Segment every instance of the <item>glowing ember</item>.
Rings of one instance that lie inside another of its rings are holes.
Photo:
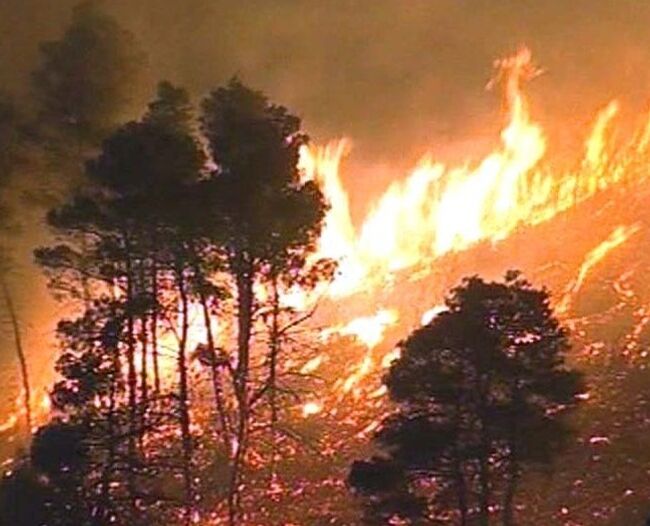
[[[399,348],[395,348],[384,356],[382,359],[381,364],[382,368],[388,368],[394,360],[397,360],[401,355],[401,351]]]
[[[300,371],[301,374],[308,374],[312,373],[318,369],[322,363],[324,359],[323,355],[319,355],[307,361],[301,368]]]
[[[305,418],[319,413],[323,410],[323,406],[317,402],[312,401],[304,404],[302,408],[302,414]]]
[[[342,389],[343,393],[350,393],[355,387],[359,385],[362,380],[372,372],[374,365],[374,363],[372,358],[368,353],[355,369],[352,374],[348,376],[342,384]],[[352,393],[356,396],[359,396],[359,391],[356,390]]]
[[[13,428],[17,425],[18,421],[18,416],[14,413],[15,414],[11,414],[1,423],[0,424],[0,433],[3,433]]]
[[[421,324],[426,325],[430,323],[433,319],[441,313],[448,309],[443,305],[438,305],[430,309],[423,314],[421,318]]]

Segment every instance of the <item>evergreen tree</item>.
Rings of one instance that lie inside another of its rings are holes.
[[[301,183],[298,169],[299,151],[307,138],[300,128],[300,121],[283,107],[271,104],[264,95],[245,86],[234,78],[227,86],[216,90],[203,103],[201,126],[216,168],[207,182],[201,209],[208,212],[207,223],[219,235],[218,244],[225,271],[231,276],[236,294],[237,343],[232,377],[237,409],[233,429],[235,450],[232,461],[229,496],[229,521],[233,525],[239,522],[241,503],[240,489],[244,461],[248,449],[252,406],[261,398],[251,375],[253,327],[260,303],[254,292],[254,284],[278,284],[281,277],[304,270],[308,255],[315,250],[325,211],[323,196],[313,182]],[[271,364],[277,358],[277,347],[270,351]],[[262,391],[276,394],[276,385]],[[271,365],[271,383],[276,368]],[[277,286],[271,296],[277,299]]]
[[[169,405],[182,437],[180,464],[184,488],[183,505],[187,521],[193,505],[192,448],[189,414],[188,345],[189,301],[187,284],[188,260],[178,221],[187,202],[179,198],[185,188],[198,180],[204,157],[197,142],[180,120],[171,118],[186,111],[186,96],[178,97],[180,90],[173,88],[174,98],[167,100],[164,83],[161,93],[142,120],[125,124],[104,141],[100,155],[86,165],[90,186],[79,190],[67,204],[50,213],[49,222],[64,239],[64,244],[38,250],[37,259],[50,275],[52,285],[61,292],[70,291],[78,297],[80,289],[90,286],[92,302],[84,301],[85,311],[76,321],[60,323],[59,332],[63,350],[58,366],[64,380],[55,387],[54,398],[60,408],[78,416],[88,427],[102,431],[93,452],[100,468],[86,478],[100,480],[101,494],[97,496],[104,520],[113,521],[117,518],[106,509],[114,500],[127,502],[126,516],[130,525],[145,519],[137,504],[144,499],[154,506],[166,499],[151,481],[165,474],[153,457],[159,458],[174,445],[159,443],[159,451],[144,451],[144,437],[151,443],[161,439],[172,424],[160,404]],[[160,383],[158,334],[163,326],[174,329],[179,324],[182,328],[177,351],[178,383],[172,383],[168,395],[163,395]],[[154,368],[153,387],[149,371],[151,362]],[[181,298],[182,307],[180,315],[175,298]]]
[[[467,279],[446,299],[447,310],[413,333],[400,345],[401,357],[393,363],[385,379],[391,399],[398,403],[397,413],[386,420],[376,435],[385,455],[369,463],[355,463],[349,480],[355,488],[374,495],[368,502],[373,507],[393,498],[396,491],[404,492],[404,485],[385,488],[376,495],[368,473],[381,472],[388,466],[397,472],[412,491],[417,481],[435,481],[435,489],[430,497],[427,514],[437,516],[452,513],[462,526],[468,524],[473,507],[477,509],[477,522],[484,526],[490,522],[490,510],[500,494],[504,525],[514,524],[514,500],[521,474],[529,465],[549,463],[571,433],[565,418],[566,409],[574,406],[583,387],[580,375],[566,366],[565,356],[569,347],[567,333],[554,316],[547,291],[534,288],[516,272],[509,272],[503,282],[486,282],[477,277]],[[392,514],[404,515],[401,509],[389,509]],[[421,496],[421,486],[414,496]]]
[[[41,61],[40,66],[33,74],[33,91],[38,104],[38,120],[50,146],[54,143],[77,152],[77,157],[91,147],[97,146],[103,137],[127,117],[138,97],[142,85],[144,57],[136,44],[134,36],[98,7],[96,2],[84,1],[74,8],[71,22],[60,40],[45,42],[40,45]]]
[[[154,516],[158,521],[179,503],[183,523],[190,523],[197,515],[202,450],[193,431],[190,408],[193,394],[191,359],[196,358],[210,370],[215,406],[215,459],[226,457],[229,465],[227,489],[231,525],[241,521],[241,490],[252,425],[270,427],[274,443],[271,458],[276,461],[281,402],[287,396],[279,362],[292,330],[310,316],[281,302],[284,292],[314,289],[333,274],[333,263],[312,258],[325,212],[324,198],[313,182],[302,183],[298,166],[299,149],[306,139],[298,119],[235,80],[206,99],[201,124],[211,158],[208,164],[195,129],[190,99],[182,89],[163,82],[142,119],[121,126],[104,140],[100,154],[86,164],[87,184],[47,217],[62,243],[35,252],[57,294],[70,296],[83,306],[81,317],[58,324],[62,352],[57,367],[62,379],[52,392],[57,410],[89,431],[90,461],[78,484],[102,521],[135,524]],[[190,328],[192,306],[201,308],[206,338],[195,349]],[[236,328],[235,352],[227,352],[225,342],[218,342],[213,326],[218,323]],[[169,340],[174,341],[175,373],[163,379],[159,359],[170,354]],[[179,441],[163,440],[173,427],[178,429]],[[268,330],[269,339],[255,338],[256,329]],[[166,474],[180,473],[180,481],[163,481]]]

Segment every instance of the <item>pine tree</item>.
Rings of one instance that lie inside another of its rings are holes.
[[[408,489],[413,489],[413,481],[435,480],[436,489],[430,497],[428,514],[456,514],[461,525],[468,525],[474,506],[478,523],[484,526],[490,522],[490,509],[501,494],[504,526],[514,524],[514,501],[521,473],[532,465],[548,463],[571,434],[565,416],[567,409],[576,405],[577,397],[583,387],[580,375],[566,366],[565,359],[569,346],[567,332],[554,317],[547,290],[534,288],[516,272],[509,272],[503,282],[486,282],[477,277],[467,279],[446,299],[447,310],[413,333],[400,345],[401,357],[393,363],[385,379],[391,399],[398,404],[397,412],[385,421],[376,438],[385,455],[371,464],[372,468],[381,472],[383,463],[404,474]],[[350,481],[358,490],[373,493],[366,464],[353,465]],[[390,500],[395,492],[390,487],[381,494]],[[371,506],[382,500],[376,496],[368,501]],[[400,515],[403,510],[391,509],[392,513]]]
[[[237,339],[232,376],[237,409],[233,427],[235,449],[232,460],[229,496],[229,520],[232,525],[239,523],[241,508],[240,488],[245,457],[248,449],[252,406],[260,398],[251,375],[253,327],[259,306],[254,290],[254,284],[271,284],[272,297],[277,297],[277,284],[291,269],[298,270],[306,266],[306,256],[315,249],[325,211],[325,205],[322,195],[314,183],[301,183],[298,167],[299,151],[307,138],[300,128],[300,121],[283,107],[271,104],[262,93],[250,89],[234,78],[227,86],[216,90],[203,103],[201,126],[216,168],[207,182],[201,209],[209,212],[207,222],[219,237],[217,243],[225,271],[231,276],[236,296]],[[270,355],[270,378],[273,383],[275,368],[272,363],[277,357],[277,337]],[[268,392],[274,397],[277,391],[274,384]]]
[[[128,122],[105,140],[100,155],[87,164],[88,179],[93,185],[81,190],[63,207],[50,213],[49,222],[63,236],[64,244],[37,251],[37,259],[52,277],[52,285],[61,291],[70,291],[78,297],[80,288],[89,286],[94,301],[85,303],[85,313],[75,322],[60,325],[60,332],[71,326],[75,329],[64,342],[64,349],[73,349],[68,365],[60,361],[60,371],[65,380],[55,399],[65,400],[65,393],[83,393],[73,375],[88,363],[91,368],[112,368],[111,380],[101,393],[95,392],[90,399],[72,400],[82,409],[81,414],[93,417],[95,427],[103,429],[106,436],[119,438],[117,445],[110,440],[104,446],[102,476],[102,502],[110,504],[114,476],[124,482],[131,524],[141,515],[136,504],[146,495],[149,500],[163,500],[148,489],[147,473],[155,473],[157,464],[146,461],[151,455],[144,448],[144,436],[153,441],[171,424],[161,411],[161,403],[170,404],[181,433],[181,469],[184,489],[183,505],[187,522],[194,502],[192,468],[192,442],[189,414],[188,345],[189,293],[187,278],[190,265],[181,228],[184,200],[179,198],[187,186],[198,181],[204,157],[190,130],[171,118],[176,106],[178,116],[185,110],[178,97],[168,102],[162,88],[161,94],[141,121]],[[178,382],[171,382],[169,396],[163,396],[158,361],[159,349],[158,334],[162,327],[174,327],[178,324],[182,327],[176,353]],[[151,360],[154,367],[154,397],[150,396],[151,379],[147,371]],[[76,350],[81,344],[91,347],[81,354]],[[178,298],[182,305],[180,315],[174,298]],[[101,400],[99,415],[92,407]],[[165,107],[164,119],[157,115]],[[72,388],[64,389],[73,380]]]
[[[42,43],[40,47],[41,64],[33,74],[33,92],[38,105],[38,122],[50,148],[57,143],[62,149],[71,148],[76,157],[99,144],[106,135],[133,113],[142,85],[145,59],[132,34],[120,26],[115,19],[105,13],[92,1],[83,1],[74,8],[71,21],[61,39]]]

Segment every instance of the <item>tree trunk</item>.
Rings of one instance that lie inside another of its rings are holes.
[[[246,446],[248,427],[248,407],[242,407],[246,404],[240,404],[236,434],[236,442],[229,487],[228,499],[229,525],[234,526],[238,525],[241,505],[240,485],[242,477],[243,464],[246,452]]]
[[[140,335],[141,347],[141,367],[140,376],[142,405],[143,423],[144,425],[144,416],[146,416],[146,410],[148,402],[148,392],[149,388],[148,371],[148,349],[149,345],[148,340],[148,308],[142,310],[140,317],[140,327],[141,331]],[[148,290],[147,281],[146,266],[143,260],[140,267],[141,296],[146,297]]]
[[[158,338],[158,283],[157,279],[158,275],[158,263],[157,258],[155,255],[152,262],[152,267],[151,271],[152,277],[152,300],[153,302],[151,314],[151,338],[154,381],[154,392],[157,397],[160,393],[161,387],[159,367]]]
[[[148,366],[147,362],[148,356],[148,310],[144,309],[139,313],[140,343],[141,352],[140,361],[140,392],[139,415],[140,419],[139,424],[140,429],[139,436],[139,446],[140,450],[144,455],[144,438],[146,431],[149,394]],[[139,277],[140,287],[138,301],[139,305],[147,290],[145,261],[140,262]]]
[[[278,411],[277,402],[277,363],[280,350],[279,318],[280,312],[280,302],[277,276],[274,274],[272,282],[272,316],[269,361],[269,377],[268,381],[269,395],[269,400],[271,415],[270,421],[271,431],[271,482],[275,476],[276,459]]]
[[[240,260],[236,266],[236,283],[238,295],[238,361],[235,373],[235,389],[238,405],[238,417],[236,433],[236,441],[229,486],[228,499],[229,525],[234,526],[238,523],[240,510],[240,488],[243,465],[247,447],[249,416],[249,376],[250,354],[250,342],[252,326],[253,292],[253,281],[250,263]]]
[[[31,400],[31,391],[26,357],[22,343],[22,339],[16,310],[8,287],[3,275],[0,279],[0,285],[1,285],[12,328],[14,338],[14,342],[20,367],[22,384],[24,396],[23,400],[27,430],[27,434],[31,433],[32,425]]]
[[[113,351],[113,375],[109,392],[109,403],[107,417],[107,456],[106,463],[102,472],[102,481],[101,498],[102,508],[100,512],[101,519],[108,522],[110,513],[108,512],[112,507],[111,491],[110,493],[112,476],[114,471],[117,445],[116,440],[115,411],[117,400],[117,389],[118,375],[120,371],[119,351],[117,345]]]
[[[215,404],[221,428],[222,436],[226,448],[230,448],[230,441],[231,435],[230,422],[226,410],[223,398],[222,381],[220,369],[220,365],[217,360],[217,355],[213,332],[211,325],[211,321],[207,298],[201,285],[199,288],[199,297],[202,307],[205,328],[209,354],[211,361],[211,368],[213,391],[215,400]],[[199,280],[204,279],[197,265],[195,266],[195,272]]]
[[[191,524],[193,516],[194,498],[192,475],[192,443],[190,427],[188,377],[187,360],[186,356],[189,327],[189,306],[187,292],[185,286],[184,272],[180,264],[177,268],[178,287],[181,303],[181,311],[182,321],[178,355],[179,389],[179,407],[183,457],[183,475],[186,498],[186,524]]]
[[[136,345],[135,332],[135,325],[133,312],[134,296],[134,276],[131,258],[131,247],[127,236],[125,234],[126,270],[127,287],[126,296],[127,340],[127,376],[129,425],[128,430],[128,464],[127,483],[131,512],[134,519],[136,512],[136,497],[135,468],[137,456],[138,417],[137,396],[137,376],[135,360]]]

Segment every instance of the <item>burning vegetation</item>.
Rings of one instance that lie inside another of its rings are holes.
[[[503,94],[504,125],[495,148],[479,159],[452,167],[435,161],[435,152],[427,153],[407,176],[396,178],[359,221],[354,221],[343,169],[353,141],[343,138],[321,146],[310,142],[299,117],[236,78],[210,92],[195,106],[183,88],[161,81],[156,96],[137,117],[127,121],[128,81],[140,74],[142,58],[132,36],[91,4],[81,5],[63,39],[44,45],[33,85],[38,109],[32,117],[0,111],[1,165],[8,174],[28,169],[66,175],[64,185],[44,178],[57,197],[48,202],[47,223],[53,235],[33,252],[65,314],[57,326],[53,385],[32,379],[9,286],[11,258],[3,266],[1,291],[12,316],[23,391],[0,425],[7,443],[18,438],[27,451],[7,453],[5,477],[0,488],[0,523],[14,526],[196,524],[204,525],[501,524],[640,524],[650,497],[650,462],[636,433],[648,433],[647,355],[650,291],[643,283],[648,264],[631,250],[647,242],[650,116],[643,116],[627,139],[613,131],[620,104],[613,100],[598,111],[581,153],[569,168],[554,168],[547,152],[547,135],[530,110],[524,86],[542,73],[527,47],[496,61],[488,89]]]

